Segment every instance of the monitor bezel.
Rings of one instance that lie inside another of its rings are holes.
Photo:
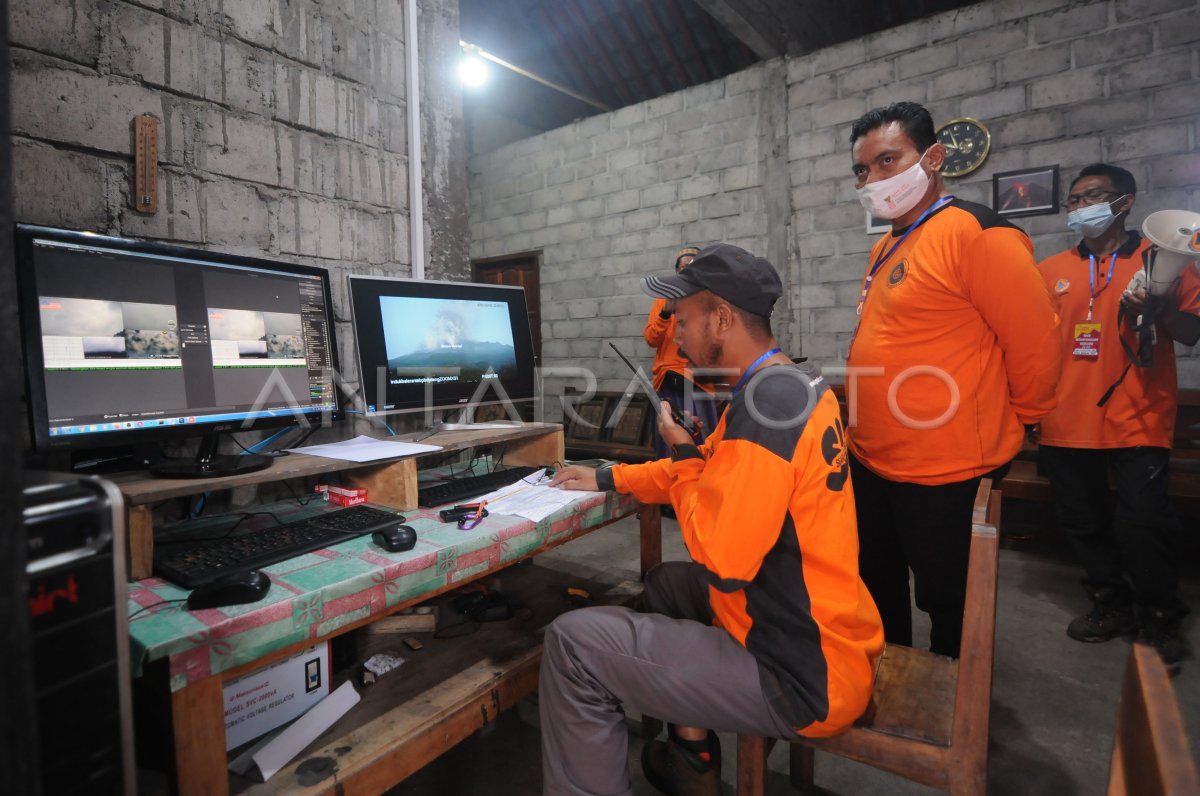
[[[446,290],[455,291],[478,289],[485,291],[510,291],[519,296],[521,326],[529,336],[526,342],[531,368],[528,393],[514,394],[504,385],[507,401],[515,405],[531,403],[537,401],[539,385],[538,367],[529,317],[528,303],[523,286],[448,280],[433,280],[358,274],[347,274],[348,297],[355,348],[355,359],[358,370],[361,411],[368,417],[378,417],[436,411],[473,409],[477,407],[505,404],[505,400],[489,390],[484,400],[473,402],[470,398],[438,401],[436,391],[432,403],[410,401],[392,408],[370,411],[369,407],[376,394],[374,379],[369,390],[364,370],[363,353],[360,337],[361,326],[365,321],[357,304],[356,283],[393,283],[417,286],[421,289],[432,291]],[[520,329],[514,328],[514,343]]]
[[[333,409],[311,411],[245,420],[195,423],[115,430],[95,434],[50,436],[40,318],[36,310],[38,300],[33,249],[36,239],[85,246],[96,246],[145,254],[199,261],[219,266],[247,267],[289,275],[321,277],[325,297],[330,361],[335,381],[340,373],[330,271],[320,267],[139,239],[111,236],[97,233],[18,222],[15,226],[14,244],[18,291],[18,310],[23,346],[26,397],[33,449],[40,453],[64,452],[145,444],[202,436],[212,433],[276,429],[301,423],[301,417],[313,422],[337,421],[341,416],[341,400],[335,401]]]

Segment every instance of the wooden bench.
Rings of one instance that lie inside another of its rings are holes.
[[[1171,473],[1168,490],[1171,497],[1200,502],[1200,390],[1180,390],[1179,395],[1177,420],[1170,458]],[[1012,464],[1009,472],[999,486],[1006,498],[1050,503],[1053,498],[1048,478],[1037,473],[1037,447],[1028,444]]]
[[[887,646],[878,662],[872,700],[865,714],[848,731],[829,739],[798,738],[790,744],[791,783],[801,789],[813,788],[814,750],[850,758],[957,796],[985,793],[995,625],[996,590],[998,571],[998,533],[1001,493],[984,480],[976,496],[970,552],[961,654],[958,661],[921,650],[900,646]],[[765,793],[766,759],[774,740],[739,734],[737,754],[737,791],[740,796],[760,796]]]
[[[1113,796],[1172,796],[1176,794],[1200,794],[1200,779],[1193,759],[1168,671],[1153,648],[1136,642],[1132,647],[1123,678],[1115,732],[1107,794]]]

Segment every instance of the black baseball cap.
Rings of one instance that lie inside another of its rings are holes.
[[[706,247],[697,254],[689,267],[674,275],[644,277],[641,281],[642,291],[653,297],[674,300],[707,290],[740,308],[763,317],[769,317],[775,302],[782,294],[782,285],[777,270],[766,260],[732,244],[718,243]]]

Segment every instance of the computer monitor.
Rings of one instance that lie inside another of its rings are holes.
[[[150,469],[155,474],[172,477],[200,477],[246,472],[268,466],[272,459],[261,456],[222,456],[216,453],[217,432],[266,428],[337,415],[333,377],[337,367],[328,272],[319,268],[44,227],[17,224],[15,242],[33,447],[43,453],[163,442],[177,437],[204,435],[196,460],[164,460]]]
[[[524,291],[521,287],[350,275],[349,284],[363,400],[367,414],[428,411],[439,409],[469,409],[486,404],[529,402],[535,398],[536,367]]]

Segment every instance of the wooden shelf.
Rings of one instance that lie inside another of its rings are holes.
[[[563,461],[565,457],[563,431],[559,424],[529,423],[518,427],[473,429],[441,432],[421,442],[442,447],[440,451],[377,462],[360,463],[296,454],[280,458],[267,469],[243,475],[197,479],[165,479],[152,477],[143,471],[114,477],[110,479],[121,490],[126,502],[129,577],[134,580],[150,577],[153,560],[154,532],[152,505],[167,499],[330,473],[341,473],[349,485],[369,488],[371,502],[399,509],[414,509],[417,499],[417,466],[420,459],[466,449],[483,447],[504,448],[504,464],[541,466]]]
[[[607,580],[540,567],[536,563],[504,571],[501,589],[510,602],[523,608],[510,620],[481,624],[477,631],[467,636],[438,640],[431,633],[359,636],[358,660],[388,650],[406,659],[404,664],[369,687],[356,686],[362,700],[267,783],[258,784],[233,774],[230,779],[231,793],[256,794],[381,793],[396,784],[536,690],[543,627],[573,606],[562,596],[566,586],[588,589],[594,604],[620,604],[629,601],[640,588],[632,589],[609,576]],[[441,598],[441,628],[459,620],[450,607],[448,598]],[[332,688],[357,675],[358,664],[334,674]],[[409,651],[399,641],[408,634],[425,644],[420,651]],[[324,761],[336,761],[336,769],[326,765]]]

